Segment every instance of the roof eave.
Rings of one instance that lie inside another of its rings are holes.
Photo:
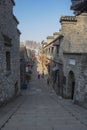
[[[15,4],[14,0],[11,0],[14,6],[15,6]]]

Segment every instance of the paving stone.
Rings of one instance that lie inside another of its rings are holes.
[[[38,78],[37,80],[35,80],[36,85],[35,83],[32,87],[30,82],[30,88],[25,91],[22,92],[22,95],[19,101],[15,103],[18,104],[20,100],[21,103],[20,107],[17,110],[16,107],[18,106],[14,105],[15,110],[16,110],[15,112],[8,121],[5,125],[1,130],[87,130],[87,120],[86,116],[87,114],[87,110],[78,106],[67,100],[58,98],[55,93],[53,89],[50,86],[48,89],[45,78],[43,84],[39,84]],[[33,80],[36,76],[37,74],[34,70],[34,74],[32,76]],[[9,105],[9,106],[12,112],[13,110],[13,109],[11,105]],[[0,118],[4,120],[2,116]],[[9,117],[10,115],[12,113],[9,113]],[[82,118],[81,120],[81,116],[82,114]],[[1,114],[4,115],[4,114],[5,113]],[[52,92],[52,96],[51,94]],[[5,107],[4,109],[6,109]]]

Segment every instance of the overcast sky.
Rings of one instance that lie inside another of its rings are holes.
[[[58,32],[61,27],[59,21],[61,16],[66,15],[73,15],[73,11],[70,10],[71,2],[71,0],[14,0],[16,4],[16,6],[14,8],[14,13],[18,20],[19,20],[20,24],[18,26],[22,34],[21,35],[21,40],[22,42],[28,40],[33,40],[39,42],[43,41],[41,40],[46,40],[46,37],[49,36],[53,35],[54,32]]]

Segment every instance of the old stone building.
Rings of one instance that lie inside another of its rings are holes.
[[[87,47],[86,47],[87,45],[87,41],[86,43],[87,39],[87,36],[86,38],[87,34],[87,23],[86,25],[87,17],[87,13],[83,13],[77,16],[65,16],[61,17],[61,21],[60,19],[61,25],[61,30],[64,37],[63,46],[63,51],[65,52],[69,51],[67,52],[87,52]]]
[[[27,52],[26,45],[25,47],[24,43],[21,43],[20,46],[20,85],[22,89],[23,87],[23,85],[26,80],[26,68],[29,61],[29,58]]]
[[[87,15],[86,10],[80,11],[82,8],[84,9],[81,4],[85,2],[85,0],[83,2],[79,1],[79,2],[74,3],[72,7],[74,8],[75,5],[75,8],[76,6],[75,11],[76,16],[65,16],[61,17],[60,21],[61,23],[61,31],[64,37],[62,44],[62,48],[59,48],[62,50],[63,54],[63,59],[62,57],[63,65],[63,96],[67,98],[71,99],[75,102],[79,104],[87,104],[87,87],[86,78],[87,65],[86,61],[87,55]],[[80,5],[82,7],[78,9],[79,10],[76,10]],[[83,5],[85,6],[84,3]]]
[[[82,105],[85,103],[87,106],[87,59],[86,61],[87,57],[87,53],[64,53],[64,69],[63,67],[64,75],[64,80],[63,84],[64,88],[63,93],[65,97],[70,99],[74,100],[75,103],[78,103]]]
[[[63,62],[63,97],[71,99],[75,102],[81,104],[85,102],[86,102],[86,91],[85,93],[86,87],[85,83],[86,78],[84,78],[84,74],[87,68],[86,61],[85,62],[87,55],[86,56],[87,50],[87,26],[86,22],[87,20],[87,14],[85,13],[83,13],[77,16],[65,16],[61,17],[61,21],[60,19],[61,25],[61,31],[63,35],[64,36],[63,41],[61,45],[62,45],[60,49],[61,50],[62,50],[63,57],[61,57]],[[85,68],[83,67],[84,65],[85,67]]]
[[[55,69],[57,65],[58,67],[58,75],[56,75],[57,81],[58,81],[56,87],[59,88],[55,90],[60,92],[58,94],[66,98],[71,99],[76,103],[83,105],[86,104],[87,106],[87,81],[86,83],[87,75],[87,64],[86,60],[87,56],[87,7],[87,3],[86,5],[87,0],[82,0],[84,1],[78,0],[72,0],[72,4],[71,9],[74,9],[76,15],[74,16],[62,16],[60,20],[61,26],[61,34],[56,39],[52,37],[48,37],[48,44],[44,46],[44,51],[47,55],[47,58],[51,60],[49,67],[50,65],[50,70]],[[54,83],[56,83],[55,81]],[[54,75],[55,77],[55,74]]]
[[[62,33],[56,32],[52,34],[54,35],[52,36],[48,36],[47,39],[47,44],[44,44],[43,50],[47,57],[47,61],[46,65],[48,69],[48,73],[51,83],[52,87],[53,87],[57,94],[62,95],[63,93],[63,63],[61,59],[61,58],[63,54],[60,50],[60,47],[63,39],[63,35],[60,34]]]
[[[13,11],[13,7],[15,4],[14,0],[0,0],[0,104],[7,101],[8,100],[13,97],[13,96],[18,94],[20,90],[20,70],[19,53],[19,48],[20,36],[20,32],[17,28],[17,26],[19,23],[16,17],[14,16]]]

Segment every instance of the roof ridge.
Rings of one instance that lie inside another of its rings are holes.
[[[65,21],[76,22],[77,20],[76,16],[62,16],[61,15],[60,22]]]

